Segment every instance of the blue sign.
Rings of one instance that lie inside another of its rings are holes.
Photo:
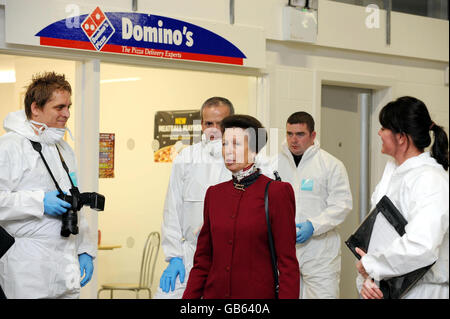
[[[77,18],[82,22],[78,25],[71,23],[67,23],[66,19],[58,21],[44,28],[36,34],[40,39],[41,45],[126,54],[175,59],[191,60],[220,63],[243,65],[243,60],[247,56],[233,44],[219,35],[196,25],[179,20],[161,16],[138,13],[108,12],[104,13],[98,6],[90,15],[82,15]]]

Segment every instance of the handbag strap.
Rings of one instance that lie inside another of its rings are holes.
[[[264,203],[265,201],[265,209],[266,219],[268,230],[268,237],[269,245],[271,256],[272,266],[274,275],[275,283],[275,298],[278,299],[279,287],[279,280],[278,275],[277,260],[274,243],[272,233],[269,214],[269,210],[268,193],[270,183],[274,180],[270,180],[267,184],[265,190]]]

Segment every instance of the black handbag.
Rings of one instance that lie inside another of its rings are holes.
[[[272,180],[267,183],[265,190],[264,203],[265,201],[265,211],[266,219],[268,230],[268,238],[272,264],[273,271],[275,283],[275,299],[278,299],[279,291],[279,277],[277,265],[277,260],[274,243],[272,234],[270,221],[269,214],[268,191],[270,183],[274,180]]]
[[[14,243],[15,241],[14,237],[12,236],[5,230],[0,226],[0,259],[7,252]],[[0,285],[0,299],[7,299],[7,298],[2,289]]]
[[[387,196],[383,196],[376,206],[364,220],[355,232],[344,242],[358,259],[362,259],[356,251],[356,246],[366,252],[367,252],[373,229],[378,214],[382,214],[393,227],[400,237],[405,234],[405,228],[408,222]],[[399,299],[403,297],[425,274],[435,263],[429,265],[411,272],[407,274],[386,279],[380,281],[380,290],[382,291],[384,299]]]
[[[12,236],[5,230],[0,226],[0,258],[5,254],[14,243],[15,241],[13,236]]]

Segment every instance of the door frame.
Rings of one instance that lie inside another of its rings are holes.
[[[376,185],[381,177],[387,160],[386,156],[381,154],[381,141],[377,136],[379,127],[378,116],[380,109],[393,99],[393,88],[395,84],[394,79],[357,74],[332,72],[316,70],[315,75],[313,110],[316,121],[316,131],[318,131],[317,138],[320,144],[320,132],[322,121],[321,115],[322,101],[322,91],[323,85],[368,89],[372,91],[370,123],[369,140],[369,188],[368,195],[372,194]],[[359,191],[361,193],[361,184]],[[345,238],[340,239],[345,241]]]
[[[370,121],[371,126],[370,131],[370,159],[369,170],[370,182],[369,193],[371,194],[374,190],[376,185],[381,178],[388,156],[381,154],[381,142],[378,137],[378,130],[380,126],[378,120],[378,115],[381,108],[393,99],[393,93],[395,85],[395,79],[391,78],[351,73],[337,72],[319,70],[315,70],[314,76],[315,78],[313,108],[313,117],[315,118],[317,135],[316,139],[320,142],[321,118],[321,105],[322,85],[330,85],[346,87],[372,89],[372,113]]]

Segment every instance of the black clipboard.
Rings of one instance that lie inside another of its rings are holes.
[[[14,243],[15,241],[14,237],[12,236],[5,230],[0,226],[0,259],[5,254]],[[1,285],[0,288],[0,300],[3,299],[7,299],[7,298],[3,291]]]
[[[0,258],[3,256],[14,243],[15,242],[14,237],[13,237],[5,230],[0,226]]]
[[[376,206],[364,220],[354,233],[349,237],[345,243],[355,256],[359,259],[362,257],[354,250],[358,247],[367,253],[375,221],[380,212],[394,228],[401,237],[405,234],[405,228],[408,222],[387,196],[383,196],[383,197],[376,205]],[[394,277],[380,281],[380,290],[382,291],[384,299],[400,299],[416,284],[434,264],[433,262],[431,265],[418,269],[405,275]]]

